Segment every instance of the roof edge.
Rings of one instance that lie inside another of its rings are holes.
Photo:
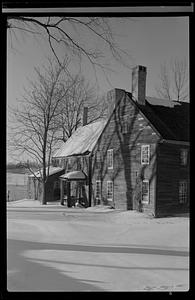
[[[171,140],[162,139],[162,140],[158,142],[163,143],[175,144],[182,145],[190,146],[190,142],[185,141]]]

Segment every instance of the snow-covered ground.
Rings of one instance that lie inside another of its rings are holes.
[[[69,283],[66,287],[66,278],[79,281],[83,284],[89,284],[87,290],[114,291],[187,291],[189,287],[189,218],[184,216],[182,217],[172,217],[155,219],[134,211],[121,211],[107,208],[99,207],[84,209],[75,208],[67,209],[62,207],[58,212],[62,215],[63,220],[11,219],[8,223],[8,238],[20,241],[25,241],[31,243],[20,255],[29,262],[49,269],[51,273],[55,270],[59,274],[64,276],[64,284],[58,290],[75,290],[74,286]],[[48,290],[55,290],[55,280],[52,279],[53,285],[48,286]],[[48,205],[46,209],[49,211],[52,207]],[[54,211],[57,210],[57,206],[53,205]],[[18,270],[10,270],[11,274]],[[25,275],[22,280],[27,280]]]

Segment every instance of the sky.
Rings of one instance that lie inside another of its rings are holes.
[[[122,19],[117,21],[112,19],[112,26],[113,32],[116,36],[116,40],[120,47],[126,51],[130,56],[128,64],[132,66],[139,65],[147,66],[146,92],[147,96],[156,96],[156,92],[155,88],[159,81],[160,65],[165,62],[170,62],[171,59],[177,58],[181,59],[185,58],[188,62],[189,46],[189,17],[134,17],[129,20]],[[28,88],[28,83],[27,78],[31,79],[35,79],[34,67],[43,65],[46,61],[46,57],[52,55],[51,51],[48,46],[46,40],[37,40],[30,35],[24,38],[20,33],[16,39],[12,35],[12,44],[10,41],[10,36],[8,31],[7,42],[7,105],[12,106],[17,106],[18,100],[23,96],[24,88]],[[115,71],[107,74],[109,82],[101,72],[97,70],[97,81],[94,73],[90,65],[83,61],[83,69],[82,73],[90,84],[95,84],[98,80],[98,93],[103,94],[113,88],[120,88],[131,92],[131,70],[115,62],[106,49],[102,48],[102,50],[105,55],[108,65]],[[83,38],[86,43],[93,45],[97,42],[87,35],[83,34]],[[63,56],[65,50],[60,49],[58,53]]]

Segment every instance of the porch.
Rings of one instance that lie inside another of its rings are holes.
[[[68,207],[72,207],[79,206],[86,207],[90,206],[90,200],[89,202],[90,196],[89,198],[90,193],[89,189],[88,178],[86,174],[82,171],[73,171],[68,173],[64,174],[59,177],[60,181],[60,201],[61,205],[65,205]]]

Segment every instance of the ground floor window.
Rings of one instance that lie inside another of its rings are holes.
[[[99,200],[101,199],[101,181],[99,180],[96,181],[96,185],[95,196],[98,201]]]
[[[179,181],[179,203],[187,203],[188,195],[188,193],[187,180],[181,180],[183,181]]]
[[[149,180],[143,180],[142,183],[142,203],[147,204],[149,203]]]
[[[111,181],[107,181],[107,200],[108,200],[112,201],[113,199],[113,182]]]

